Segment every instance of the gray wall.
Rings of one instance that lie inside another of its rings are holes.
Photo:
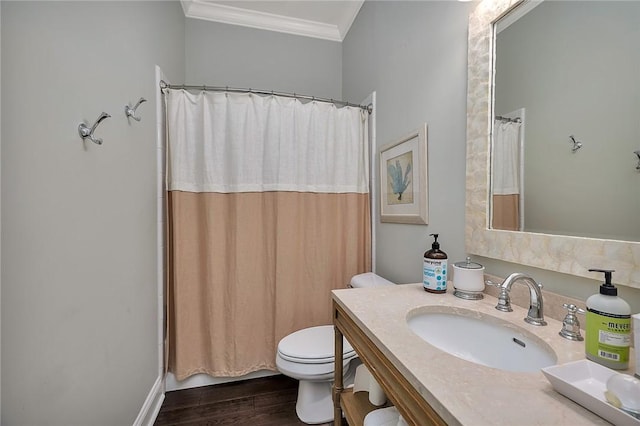
[[[521,107],[526,107],[525,188],[525,227],[527,231],[636,241],[640,240],[640,176],[636,170],[637,160],[633,152],[639,148],[640,86],[637,79],[640,68],[640,50],[637,45],[640,38],[640,2],[561,1],[544,2],[498,35],[496,73],[496,113],[504,114]],[[570,134],[583,142],[583,148],[574,155],[571,151]]]
[[[533,277],[536,281],[544,286],[544,290],[584,301],[591,295],[598,293],[600,284],[605,280],[594,280],[546,270],[521,265],[482,257],[477,257],[478,262],[484,265],[487,273],[495,275],[499,277],[505,277],[514,272],[520,272],[528,274]],[[632,313],[636,313],[640,312],[640,289],[621,286],[616,286],[618,289],[618,296],[622,298],[630,305]],[[579,318],[584,328],[584,316]]]
[[[2,155],[1,159],[2,253],[2,425],[131,425],[158,375],[157,333],[156,214],[156,170],[155,63],[176,80],[183,80],[184,17],[178,2],[14,2],[2,1]],[[83,119],[91,124],[103,110],[114,116],[101,124],[96,133],[105,140],[102,146],[81,142],[76,128]],[[139,108],[143,121],[126,123],[124,104],[136,101],[141,95],[150,101]]]
[[[421,256],[430,245],[429,233],[441,233],[442,248],[453,262],[465,259],[464,224],[466,124],[466,99],[467,35],[468,15],[478,3],[438,2],[376,2],[365,2],[343,45],[343,98],[360,100],[373,90],[377,90],[377,143],[379,147],[417,127],[422,122],[428,122],[430,222],[428,226],[391,224],[379,224],[376,250],[379,274],[397,282],[421,282]],[[547,290],[583,300],[598,291],[599,281],[586,279],[482,257],[475,257],[490,273],[503,278],[516,271],[528,273],[544,284]],[[619,295],[629,302],[633,312],[640,312],[640,290],[620,286]],[[375,219],[379,221],[379,210]]]
[[[2,131],[1,196],[3,269],[2,274],[2,424],[80,424],[119,425],[132,423],[157,376],[156,207],[155,83],[154,64],[158,64],[173,82],[189,82],[281,90],[333,98],[341,98],[342,44],[184,18],[178,2],[2,2],[2,107],[6,112]],[[78,123],[83,120],[91,124],[103,109],[113,115],[96,130],[104,145],[83,144],[76,132]],[[133,103],[142,95],[150,101],[139,108],[144,120],[128,124],[123,112],[124,103]]]
[[[186,19],[186,46],[185,50],[186,82],[197,85],[204,84],[291,92],[329,98],[340,99],[342,94],[342,43],[298,36],[193,19]]]
[[[343,43],[343,98],[359,101],[375,90],[377,95],[377,149],[417,128],[426,121],[428,127],[429,225],[379,224],[376,243],[377,272],[395,282],[422,282],[422,258],[425,251],[431,247],[430,233],[440,233],[441,249],[447,253],[451,263],[465,259],[464,240],[466,122],[467,26],[472,4],[456,2],[393,2],[375,1],[365,3]],[[379,221],[379,205],[374,220]],[[379,197],[380,189],[375,187],[375,193]]]

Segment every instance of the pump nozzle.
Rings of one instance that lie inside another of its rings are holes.
[[[432,249],[439,249],[440,245],[437,241],[439,234],[429,234],[429,235],[434,237],[434,241],[432,245]]]
[[[600,269],[594,268],[593,269],[589,269],[590,272],[601,272],[605,274],[605,284],[611,285],[612,273],[616,271],[614,270]]]
[[[600,287],[600,294],[610,295],[615,296],[617,295],[617,289],[612,283],[612,273],[616,271],[614,270],[600,269],[594,268],[588,270],[591,272],[601,272],[605,274],[605,281]]]

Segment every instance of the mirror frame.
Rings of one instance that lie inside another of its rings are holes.
[[[493,99],[494,85],[493,80],[495,44],[494,40],[494,23],[513,9],[527,2],[522,0],[482,0],[469,17],[467,109],[466,205],[465,244],[467,253],[578,276],[601,280],[601,274],[589,272],[588,268],[599,268],[614,269],[613,283],[640,289],[640,243],[614,240],[489,229],[490,146],[493,115]]]

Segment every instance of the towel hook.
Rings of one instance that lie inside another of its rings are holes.
[[[575,139],[573,135],[570,135],[569,138],[570,138],[572,143],[573,143],[572,152],[573,153],[577,152],[582,146],[582,142],[579,141]]]
[[[107,118],[111,117],[111,115],[103,111],[91,128],[88,127],[84,122],[79,124],[78,129],[79,134],[83,140],[83,142],[87,138],[96,144],[101,145],[103,141],[99,138],[95,138],[93,134],[96,128],[101,122]]]
[[[135,105],[135,106],[131,107],[127,104],[126,106],[125,104],[125,113],[127,117],[130,117],[137,121],[141,121],[141,117],[135,115],[137,109],[143,102],[147,102],[145,98],[141,97]]]
[[[640,150],[636,150],[635,152],[634,150],[634,154],[638,157],[638,163],[636,167],[636,170],[640,171]]]

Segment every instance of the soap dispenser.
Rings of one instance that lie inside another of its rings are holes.
[[[586,316],[585,349],[587,359],[598,363],[606,367],[619,370],[628,368],[629,360],[629,350],[631,338],[631,310],[629,304],[617,295],[617,288],[611,283],[613,270],[597,269],[588,269],[593,272],[602,272],[605,276],[605,282],[600,286],[599,293],[589,297],[586,302],[587,311]]]
[[[431,249],[424,253],[423,268],[423,287],[425,291],[433,293],[445,293],[447,286],[447,261],[448,257],[446,253],[440,250],[440,245],[437,241],[439,234],[429,234],[435,238]]]

